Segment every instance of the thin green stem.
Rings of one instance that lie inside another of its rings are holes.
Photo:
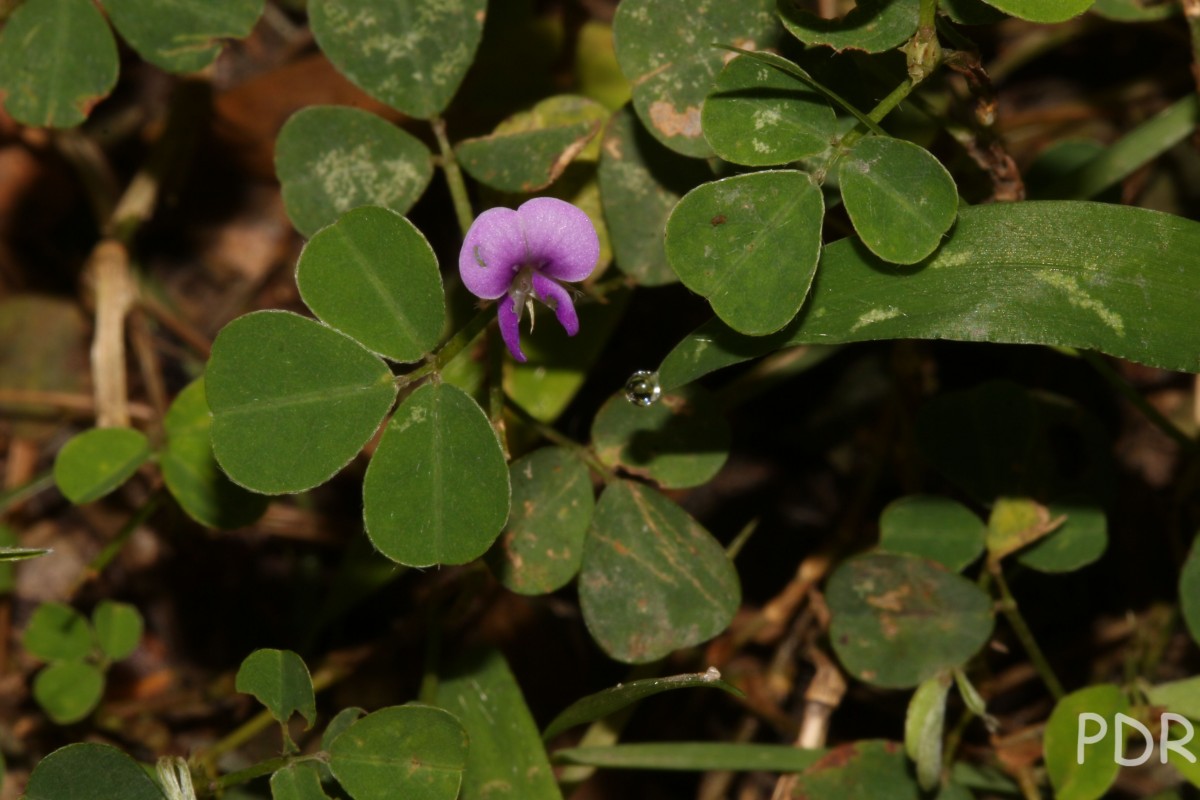
[[[877,125],[912,92],[916,84],[910,79],[906,79],[881,100],[867,115],[871,122]],[[864,136],[867,132],[857,127],[843,136],[838,151],[847,149]]]
[[[542,436],[553,443],[571,450],[577,454],[588,466],[602,476],[606,483],[616,480],[616,475],[594,455],[589,448],[560,433],[552,427],[535,418],[525,409],[510,398],[506,396],[504,400],[506,409],[519,421],[533,428]]]
[[[461,232],[464,237],[469,229],[474,217],[466,185],[461,170],[446,132],[445,122],[441,117],[435,116],[430,121],[441,155],[441,165],[447,181]]]
[[[100,575],[104,570],[121,551],[133,534],[160,506],[164,496],[160,489],[152,495],[134,514],[118,532],[116,536],[108,543],[76,579],[69,591],[69,596],[73,596],[90,580]]]
[[[1056,701],[1061,700],[1065,695],[1065,690],[1050,665],[1019,610],[1017,603],[1009,588],[1000,564],[994,563],[989,566],[1001,599],[999,606],[1026,652],[1042,680]]]
[[[397,377],[396,384],[401,387],[409,385],[430,374],[439,371],[474,341],[492,319],[492,313],[488,310],[480,311],[449,339],[424,363],[412,371]]]
[[[932,29],[936,27],[936,17],[938,5],[938,0],[921,0],[919,12],[919,28]]]
[[[1101,356],[1093,351],[1083,350],[1078,353],[1089,365],[1093,367],[1110,386],[1136,408],[1154,425],[1175,442],[1186,452],[1193,452],[1200,448],[1199,444],[1180,429],[1169,419],[1152,405]]]
[[[52,470],[47,470],[23,484],[0,493],[0,515],[14,506],[54,485],[55,481]]]
[[[212,782],[209,787],[209,793],[218,795],[228,789],[248,782],[257,778],[265,776],[296,763],[307,761],[323,761],[326,757],[322,754],[284,756],[263,761],[241,770],[227,774]]]

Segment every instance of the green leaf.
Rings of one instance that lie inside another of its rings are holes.
[[[77,125],[85,120],[96,103],[110,92],[116,83],[119,67],[116,44],[105,18],[90,0],[28,0],[15,8],[0,34],[0,93],[7,111],[14,119],[31,126],[65,128]]]
[[[481,37],[486,11],[486,0],[452,0],[436,3],[419,0],[308,0],[310,26],[320,48],[342,74],[373,97],[409,115],[426,120],[445,110],[470,66]]]
[[[769,48],[777,42],[780,34],[772,0],[748,0],[738,3],[696,3],[691,0],[625,0],[618,6],[613,25],[618,63],[632,85],[634,106],[640,119],[656,139],[680,154],[703,158],[713,154],[702,134],[700,110],[718,72],[723,68],[726,54],[711,44],[731,43],[743,46]]]
[[[199,523],[216,529],[227,530],[248,525],[263,515],[268,502],[268,497],[249,492],[233,483],[219,467],[213,453],[211,430],[212,418],[205,396],[204,379],[200,378],[188,385],[173,401],[163,421],[167,442],[159,460],[167,488],[183,510]]]
[[[739,56],[731,61],[721,72],[703,107],[702,122],[705,138],[721,158],[734,163],[755,166],[772,166],[781,165],[825,152],[837,132],[835,114],[824,97],[785,73],[750,58]]]
[[[585,545],[579,584],[580,603],[586,625],[597,642],[612,658],[629,663],[646,663],[662,657],[674,650],[698,644],[720,633],[730,623],[741,599],[737,574],[719,543],[681,508],[651,488],[623,481],[610,484],[601,495]]]
[[[703,771],[720,770],[743,771],[796,772],[804,770],[824,755],[825,751],[799,749],[789,745],[705,742],[657,742],[606,746],[565,748],[554,751],[555,762],[593,766],[604,768]]]
[[[1091,8],[1092,12],[1107,19],[1124,22],[1143,22],[1158,21],[1170,18],[1180,12],[1180,6],[1176,3],[1159,0],[1096,0]]]
[[[327,751],[331,746],[333,741],[352,724],[367,714],[364,709],[357,707],[349,707],[341,710],[331,719],[322,735],[321,748]]]
[[[802,171],[762,171],[703,184],[687,194],[677,205],[667,223],[666,250],[669,263],[686,286],[708,299],[718,317],[743,334],[762,335],[779,330],[795,317],[809,289],[821,250],[821,228],[824,211],[822,193],[810,176]]]
[[[584,697],[576,701],[554,718],[547,726],[542,735],[543,740],[549,741],[561,733],[571,728],[598,720],[639,702],[644,698],[668,691],[691,688],[717,688],[739,697],[744,696],[740,690],[721,679],[720,674],[714,667],[707,672],[682,674],[667,677],[643,679],[621,684]]]
[[[999,497],[995,502],[988,519],[986,542],[990,560],[996,562],[1033,542],[1039,541],[1053,532],[1065,521],[1063,517],[1052,516],[1048,508],[1028,498]]]
[[[348,337],[318,323],[288,312],[260,311],[235,319],[220,332],[214,343],[206,377],[207,400],[213,414],[212,443],[216,459],[233,481],[257,492],[272,494],[304,491],[328,480],[354,457],[374,433],[397,395],[392,374],[385,364]]]
[[[438,682],[437,705],[457,715],[466,731],[470,743],[460,800],[485,800],[499,795],[530,800],[561,800],[561,796],[535,724],[519,687],[501,653],[495,650],[469,654]]]
[[[597,19],[588,19],[578,30],[573,74],[580,94],[598,101],[612,111],[618,110],[631,100],[631,87],[621,72],[616,59],[612,26]]]
[[[1179,582],[1179,593],[1182,615],[1194,641],[1200,644],[1200,534],[1194,540],[1188,556],[1181,570]]]
[[[1104,796],[1116,777],[1120,765],[1114,760],[1115,717],[1117,713],[1129,714],[1130,708],[1128,700],[1118,687],[1110,685],[1096,685],[1071,693],[1057,703],[1046,724],[1043,741],[1046,770],[1054,789],[1057,800],[1093,800]],[[1099,714],[1104,720],[1108,731],[1102,740],[1085,747],[1083,763],[1078,760],[1079,738],[1082,731],[1092,735],[1098,732],[1099,723],[1079,719],[1082,713]]]
[[[1200,676],[1195,676],[1190,678],[1158,684],[1146,690],[1147,697],[1152,704],[1164,707],[1168,710],[1196,720],[1200,720]]]
[[[92,621],[98,645],[107,658],[114,661],[126,658],[135,651],[141,639],[143,630],[143,618],[137,608],[130,604],[107,600],[99,603],[93,612]]]
[[[315,696],[309,671],[302,658],[291,650],[258,649],[243,660],[236,675],[235,686],[238,692],[251,694],[271,712],[272,716],[285,726],[294,713],[299,713],[308,723],[307,728],[311,728],[316,719]]]
[[[843,665],[855,677],[879,687],[900,688],[913,687],[944,669],[961,666],[981,649],[991,634],[993,623],[991,599],[973,583],[925,559],[904,555],[871,553],[846,560],[829,579],[825,595],[831,614],[830,642]]]
[[[905,724],[905,749],[908,756],[916,763],[918,782],[922,789],[930,791],[940,783],[942,769],[942,755],[947,693],[952,682],[951,673],[944,671],[920,683],[908,705]]]
[[[1017,560],[1025,566],[1045,573],[1060,573],[1074,571],[1097,561],[1105,552],[1108,544],[1107,527],[1107,517],[1104,510],[1093,505],[1051,503],[1048,508],[1052,518],[1066,516],[1065,521],[1054,531],[1018,554]]]
[[[727,421],[710,393],[696,385],[662,394],[659,401],[645,408],[628,402],[623,391],[610,398],[598,412],[593,422],[591,433],[597,456],[607,465],[656,482],[664,488],[687,488],[705,483],[715,476],[724,464],[729,454],[731,435]]]
[[[222,49],[221,39],[246,38],[263,12],[263,0],[131,0],[102,0],[111,20],[126,41],[146,60],[169,72],[195,72],[212,63]]]
[[[80,661],[56,661],[39,672],[33,681],[33,697],[56,724],[65,725],[77,722],[87,717],[98,705],[103,695],[105,680],[104,675],[96,666]]]
[[[40,761],[34,768],[25,791],[24,800],[164,800],[164,796],[159,788],[143,769],[129,756],[112,746],[93,743],[70,744],[54,751]]]
[[[0,563],[12,562],[31,559],[43,556],[48,554],[53,551],[48,549],[0,546]],[[1,585],[0,591],[5,591]]]
[[[84,616],[65,604],[55,602],[41,603],[34,611],[26,625],[22,640],[23,647],[31,654],[46,661],[82,659],[90,653],[95,643],[90,625]]]
[[[918,800],[922,795],[911,773],[901,745],[891,741],[865,740],[844,744],[831,750],[797,776],[793,797],[811,800]]]
[[[55,480],[62,494],[74,504],[81,505],[103,497],[123,485],[151,455],[149,441],[141,432],[127,428],[95,428],[76,435],[64,445],[56,457],[54,467]]]
[[[797,346],[792,343],[792,331],[798,324],[798,320],[778,332],[764,336],[749,336],[736,332],[718,319],[714,318],[698,327],[671,350],[658,369],[660,384],[664,390],[674,389],[722,368],[747,361],[787,347]],[[808,346],[804,361],[811,366],[836,352],[838,347]]]
[[[964,506],[948,498],[922,495],[910,495],[894,501],[885,508],[880,520],[880,551],[901,554],[907,553],[936,561],[952,571],[958,572],[976,560],[984,549],[984,525],[977,515]]]
[[[837,50],[854,49],[874,53],[881,53],[899,46],[915,34],[919,23],[919,0],[858,0],[853,10],[841,18],[825,20],[807,11],[797,0],[778,0],[779,14],[785,28],[798,39],[808,45],[826,45]]]
[[[989,25],[1005,20],[1007,15],[982,0],[940,0],[939,9],[957,23],[967,25]]]
[[[270,784],[272,800],[330,800],[322,788],[320,771],[317,763],[307,761],[295,763],[276,771],[271,777]]]
[[[367,533],[375,547],[389,559],[411,566],[466,563],[484,554],[496,539],[508,516],[510,497],[508,469],[495,432],[479,405],[461,390],[446,384],[427,383],[416,390],[400,405],[386,429],[366,473],[363,491],[364,515]]]
[[[298,262],[296,280],[302,299],[322,321],[358,341],[370,350],[398,362],[418,361],[438,343],[446,318],[444,294],[436,256],[427,240],[411,222],[391,210],[366,206],[343,214],[336,223],[318,232],[306,245]]]
[[[468,749],[467,732],[455,716],[438,708],[414,705],[386,708],[363,717],[338,736],[331,745],[329,767],[337,779],[354,800],[393,800],[399,796],[409,800],[453,800],[457,797],[467,763]]]
[[[869,136],[858,141],[839,164],[839,184],[845,207],[862,241],[875,254],[886,261],[901,264],[913,264],[925,258],[937,248],[957,215],[958,195],[954,180],[942,164],[924,148],[907,141],[887,137]]]
[[[512,591],[528,595],[548,594],[567,584],[578,572],[582,559],[584,539],[594,511],[593,487],[588,470],[571,451],[555,447],[545,447],[512,462],[509,469],[512,492],[511,512],[503,533],[488,553],[487,562],[500,581]]]
[[[336,106],[310,106],[292,115],[283,126],[276,142],[276,167],[288,216],[303,235],[311,236],[350,209],[365,205],[382,206],[404,215],[424,192],[432,177],[432,155],[422,142],[402,129],[372,113],[360,109]]]
[[[1091,7],[1095,0],[985,0],[992,6],[1010,15],[1033,22],[1048,23],[1061,22],[1080,15]]]
[[[704,162],[682,156],[670,150],[655,140],[637,118],[632,108],[627,106],[613,116],[604,134],[598,171],[601,196],[617,268],[647,287],[675,282],[677,278],[667,261],[664,242],[667,219],[683,194],[714,175]]]
[[[488,186],[504,192],[523,193],[538,192],[557,180],[574,160],[589,150],[609,115],[603,106],[586,98],[568,95],[560,95],[543,100],[528,111],[518,113],[501,122],[492,134],[462,141],[455,147],[460,165],[473,177]]]

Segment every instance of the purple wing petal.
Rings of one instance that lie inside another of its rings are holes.
[[[524,231],[530,257],[536,269],[557,280],[571,282],[584,280],[595,269],[599,256],[599,239],[592,222],[584,212],[570,203],[555,198],[541,197],[527,201],[517,209]]]
[[[519,318],[516,308],[516,300],[510,297],[506,297],[498,304],[498,318],[502,338],[515,360],[523,363],[527,360],[520,347],[519,334]]]
[[[459,268],[464,284],[472,294],[485,299],[499,298],[507,292],[517,269],[528,259],[520,216],[512,209],[498,207],[487,210],[477,217],[468,231],[459,257]]]
[[[559,322],[570,336],[575,336],[579,329],[578,317],[569,292],[559,284],[539,273],[534,273],[532,283],[537,298],[554,310],[556,316]]]

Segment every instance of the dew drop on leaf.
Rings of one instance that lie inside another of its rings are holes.
[[[644,407],[649,407],[659,400],[661,393],[661,389],[657,372],[640,370],[631,375],[625,385],[625,397],[632,404]]]

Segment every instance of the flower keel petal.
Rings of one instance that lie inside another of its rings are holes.
[[[554,281],[540,274],[535,273],[532,280],[533,289],[538,299],[554,310],[556,317],[569,336],[575,336],[579,329],[579,321],[570,292]]]
[[[490,209],[479,215],[469,229],[460,252],[459,264],[460,274],[467,289],[477,297],[496,300],[507,292],[518,269],[527,259],[527,250],[520,217],[515,210],[500,207]]]
[[[515,360],[524,363],[527,359],[521,350],[519,338],[519,318],[516,299],[506,296],[498,305],[498,315],[500,331],[504,342]]]
[[[527,201],[514,212],[519,215],[532,265],[538,272],[560,281],[581,281],[591,274],[599,259],[599,240],[594,225],[584,212],[570,203],[555,198],[541,197]]]

